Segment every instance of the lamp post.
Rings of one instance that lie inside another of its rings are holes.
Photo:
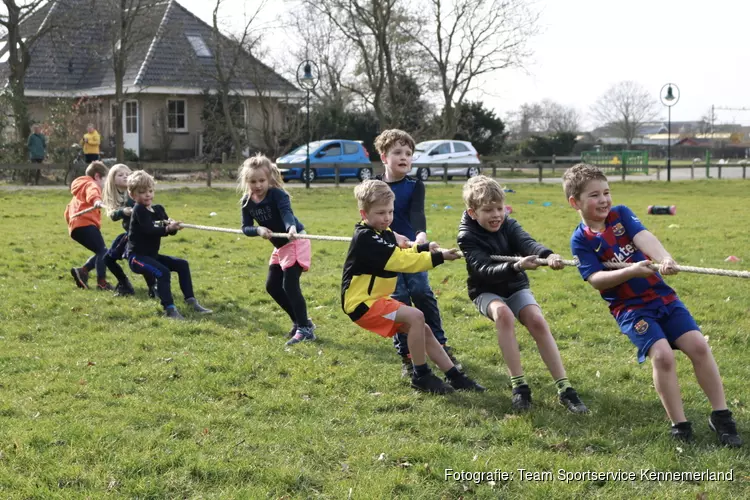
[[[668,110],[668,139],[667,144],[668,148],[667,155],[667,179],[669,183],[671,180],[671,107],[675,105],[679,101],[680,95],[680,91],[676,84],[672,83],[667,83],[662,88],[660,92],[660,99],[663,105],[667,106]]]
[[[305,179],[306,188],[310,188],[310,142],[312,141],[310,123],[310,94],[317,85],[319,78],[319,71],[317,66],[312,60],[303,60],[297,68],[296,76],[298,84],[306,91],[306,117],[307,137],[306,160],[304,175]]]

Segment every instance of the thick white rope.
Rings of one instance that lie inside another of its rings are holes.
[[[745,278],[750,278],[750,271],[739,271],[678,265],[677,270],[682,272]],[[182,223],[180,227],[202,230],[239,234],[243,234],[242,230],[236,229],[197,225]],[[346,237],[319,235],[304,234],[297,234],[297,238],[315,240],[350,242],[352,237]],[[494,260],[504,262],[516,262],[524,258],[517,256],[502,256],[494,255],[490,257]],[[634,263],[611,263],[607,262],[603,263],[604,267],[611,269],[618,269],[632,266]],[[578,267],[579,263],[577,259],[561,261],[567,266],[573,266]],[[272,237],[281,238],[289,238],[289,233],[272,233]],[[549,265],[548,259],[537,258],[535,261],[541,265]],[[651,264],[651,268],[658,271],[659,267],[658,264]],[[463,257],[463,252],[458,252],[459,256]],[[446,251],[441,248],[437,251]],[[410,247],[414,242],[409,242]]]

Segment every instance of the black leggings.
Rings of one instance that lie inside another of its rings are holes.
[[[71,238],[95,254],[89,258],[83,267],[86,271],[90,271],[95,268],[98,280],[102,280],[106,278],[106,270],[108,267],[118,281],[122,282],[127,281],[127,277],[121,267],[113,260],[106,258],[107,250],[100,230],[95,226],[86,226],[75,228],[71,233]]]
[[[270,265],[266,282],[266,290],[290,317],[294,324],[301,326],[308,326],[308,319],[306,302],[302,294],[300,287],[300,277],[303,271],[300,265],[297,264],[283,271],[280,265]]]

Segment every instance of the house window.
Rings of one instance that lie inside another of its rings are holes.
[[[167,102],[167,113],[168,129],[173,132],[187,132],[187,111],[186,100],[182,99],[169,99]]]
[[[186,35],[186,36],[192,47],[198,57],[211,57],[211,53],[209,49],[204,41],[200,35]]]

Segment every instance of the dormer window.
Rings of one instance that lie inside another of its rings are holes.
[[[196,34],[187,35],[186,36],[195,52],[198,57],[211,57],[211,53],[209,49],[201,36]]]

